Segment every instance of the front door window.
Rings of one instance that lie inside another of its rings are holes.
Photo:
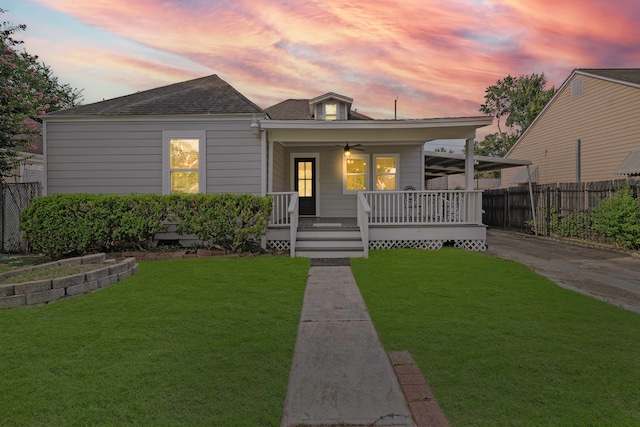
[[[316,189],[315,166],[315,158],[295,158],[295,190],[298,194],[299,200],[299,215],[316,215]]]

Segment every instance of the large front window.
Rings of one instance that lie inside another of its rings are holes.
[[[199,189],[199,139],[169,139],[170,149],[170,185],[171,193],[198,193]]]
[[[398,164],[398,154],[393,154],[391,155],[378,155],[374,156],[376,190],[383,191],[393,191],[397,190]]]
[[[205,192],[205,158],[206,136],[204,131],[164,131],[163,136],[163,194],[180,193],[194,193]]]
[[[343,169],[344,187],[343,189],[345,194],[355,193],[358,191],[366,191],[368,188],[368,155],[360,154],[352,154],[349,156],[343,158]]]

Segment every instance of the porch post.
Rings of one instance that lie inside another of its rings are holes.
[[[261,137],[261,196],[266,196],[267,192],[267,173],[268,167],[267,160],[268,162],[267,155],[267,138],[266,131],[262,130],[260,133]]]
[[[474,137],[466,139],[465,154],[465,190],[469,191],[474,190]]]

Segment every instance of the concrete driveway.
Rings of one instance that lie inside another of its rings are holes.
[[[640,256],[631,253],[561,242],[549,238],[539,237],[493,229],[488,229],[487,234],[487,254],[516,261],[531,267],[534,271],[548,278],[561,286],[602,300],[623,308],[640,313]]]

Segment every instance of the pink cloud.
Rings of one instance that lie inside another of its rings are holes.
[[[135,81],[138,74],[144,84],[152,83],[166,84],[201,75],[203,69],[211,69],[263,107],[288,98],[312,97],[330,90],[353,97],[361,112],[371,111],[374,117],[390,117],[394,98],[400,97],[403,115],[409,117],[477,114],[486,87],[503,76],[546,72],[557,86],[575,67],[621,66],[640,59],[633,46],[640,7],[632,0],[621,0],[614,9],[601,1],[531,0],[408,0],[401,2],[378,0],[361,3],[346,0],[297,2],[275,0],[257,5],[253,1],[209,2],[99,0],[79,3],[75,0],[34,0],[44,6],[66,14],[89,25],[133,41],[158,52],[184,58],[184,64],[164,64],[159,58],[134,56],[129,52],[103,52],[90,66],[114,71],[115,79]],[[196,70],[184,66],[194,62],[202,66]]]

